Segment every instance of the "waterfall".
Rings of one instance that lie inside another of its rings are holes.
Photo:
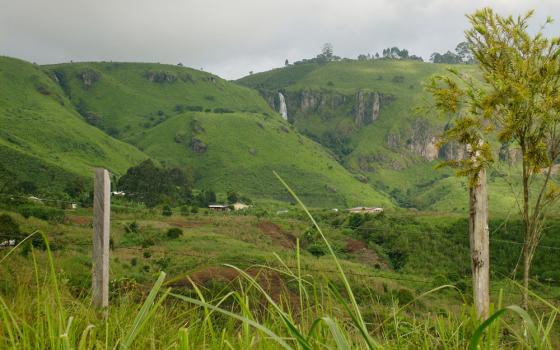
[[[279,112],[284,119],[287,120],[288,118],[287,108],[283,94],[280,91],[278,94],[280,103]]]

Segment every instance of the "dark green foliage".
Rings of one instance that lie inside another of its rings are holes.
[[[25,205],[17,208],[17,211],[26,218],[28,218],[32,216],[46,221],[62,223],[65,217],[64,211],[59,209],[44,206],[36,205]]]
[[[174,227],[176,228],[170,228],[167,232],[167,237],[170,239],[175,239],[181,236],[182,236],[183,232],[182,229],[178,228]]]
[[[229,204],[233,204],[239,201],[239,195],[237,192],[233,191],[229,191],[227,194],[227,201]]]
[[[24,238],[17,223],[10,215],[4,214],[0,214],[0,243],[9,239],[14,239],[19,240]]]
[[[127,173],[119,179],[118,185],[120,189],[127,193],[127,197],[144,203],[149,207],[153,207],[168,199],[177,203],[188,203],[191,199],[191,192],[192,180],[186,172],[176,168],[169,169],[156,167],[154,163],[150,160],[146,160],[137,166],[128,169]]]
[[[17,191],[24,194],[36,194],[38,189],[37,185],[32,181],[25,181],[18,183],[16,187],[16,191]]]
[[[230,109],[226,108],[218,107],[219,108],[214,108],[213,111],[215,113],[234,113],[234,111]]]
[[[189,207],[185,205],[184,205],[180,207],[180,214],[183,216],[188,216],[190,213]]]
[[[143,248],[147,248],[151,246],[155,245],[155,240],[153,238],[149,237],[142,239],[141,246]]]
[[[172,209],[169,205],[165,205],[162,210],[162,215],[165,216],[171,216],[173,214]]]
[[[203,107],[198,105],[194,106],[179,104],[174,107],[174,111],[178,113],[182,113],[186,111],[198,112],[202,112],[203,111]]]
[[[401,288],[394,295],[394,297],[398,300],[400,305],[405,305],[409,303],[414,299],[414,295],[411,291],[407,289]]]
[[[407,261],[408,255],[408,253],[402,249],[394,248],[387,252],[387,254],[394,269],[397,271],[401,270],[405,265]]]
[[[322,256],[326,254],[326,248],[323,246],[325,245],[320,243],[320,242],[318,243],[314,243],[307,247],[307,251],[313,255],[314,256],[318,257]]]
[[[200,207],[206,207],[211,204],[215,204],[217,200],[215,192],[211,190],[202,190],[202,191],[198,193],[195,199],[196,204]]]
[[[126,225],[125,226],[125,232],[128,233],[138,233],[139,231],[139,226],[137,222],[135,221],[134,221]]]

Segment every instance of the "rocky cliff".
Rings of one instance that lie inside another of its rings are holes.
[[[283,95],[287,110],[287,114],[291,116],[291,120],[313,113],[320,114],[326,112],[339,114],[353,117],[356,128],[360,128],[377,120],[380,116],[381,110],[395,99],[395,96],[382,93],[364,90],[359,90],[353,94],[343,94],[339,92],[328,90],[317,90],[305,89],[298,91],[260,91],[263,96],[274,110],[280,112],[282,102],[279,96]]]

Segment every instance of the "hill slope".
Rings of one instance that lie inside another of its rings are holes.
[[[129,167],[148,157],[134,147],[110,137],[98,129],[85,123],[58,85],[38,67],[20,60],[0,56],[0,172],[3,176],[2,182],[16,182],[32,181],[41,187],[62,188],[72,181],[91,177],[91,168],[95,166],[103,166],[115,173],[123,173]]]
[[[278,170],[310,204],[320,206],[375,205],[393,206],[389,197],[360,182],[319,145],[290,128],[256,91],[224,80],[211,74],[177,66],[137,63],[76,63],[47,66],[43,68],[60,86],[85,121],[113,136],[136,146],[150,156],[165,164],[192,168],[196,176],[196,186],[222,192],[233,190],[251,195],[255,198],[267,198],[288,199],[273,174],[271,170]]]
[[[299,131],[331,149],[348,169],[359,173],[379,190],[389,193],[402,205],[431,210],[465,210],[467,201],[465,185],[462,180],[452,177],[453,173],[450,169],[434,170],[435,166],[442,160],[456,157],[462,151],[457,147],[447,146],[438,151],[435,140],[450,120],[441,119],[427,109],[429,98],[422,86],[431,75],[445,73],[447,66],[413,61],[376,60],[332,62],[327,64],[303,63],[252,75],[238,80],[240,84],[257,89],[273,108],[279,110],[279,92],[284,96],[288,112],[288,119]],[[507,210],[515,204],[504,179],[493,175],[491,181],[496,184],[490,195],[493,199],[494,207]],[[465,73],[476,74],[476,66],[470,65],[454,66]]]

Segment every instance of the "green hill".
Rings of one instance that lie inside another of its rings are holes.
[[[58,85],[39,67],[23,61],[6,57],[0,57],[0,178],[0,182],[9,183],[33,182],[40,187],[54,190],[63,188],[70,182],[90,177],[92,166],[103,166],[118,174],[148,157],[134,147],[110,137],[100,130],[85,123]]]
[[[301,135],[278,115],[255,90],[226,81],[214,75],[179,66],[138,63],[82,63],[62,64],[39,67],[17,60],[5,58],[2,62],[3,74],[9,85],[3,84],[1,92],[2,142],[10,147],[10,152],[25,152],[28,158],[16,165],[19,154],[2,157],[14,161],[1,163],[5,169],[17,168],[21,176],[28,176],[34,159],[41,165],[47,164],[55,170],[84,176],[93,164],[104,165],[119,174],[146,157],[150,157],[162,164],[192,169],[195,176],[195,187],[222,192],[233,190],[259,200],[291,200],[272,173],[274,169],[283,176],[310,205],[327,207],[359,205],[394,206],[392,200],[386,195],[361,182],[320,145]]]
[[[363,176],[378,190],[391,194],[400,205],[432,210],[466,210],[467,196],[465,182],[454,177],[451,169],[435,170],[435,166],[443,160],[456,157],[462,149],[448,145],[439,150],[436,146],[437,138],[449,121],[436,116],[429,108],[429,97],[422,86],[433,74],[445,74],[448,66],[414,61],[384,60],[368,61],[343,61],[324,64],[314,63],[302,63],[244,77],[237,83],[257,89],[273,108],[279,110],[279,92],[285,97],[289,121],[302,133],[331,149],[346,168]],[[494,208],[503,211],[509,210],[515,203],[505,180],[495,170],[491,175],[491,196]],[[453,67],[465,73],[476,74],[476,65],[457,65]]]

